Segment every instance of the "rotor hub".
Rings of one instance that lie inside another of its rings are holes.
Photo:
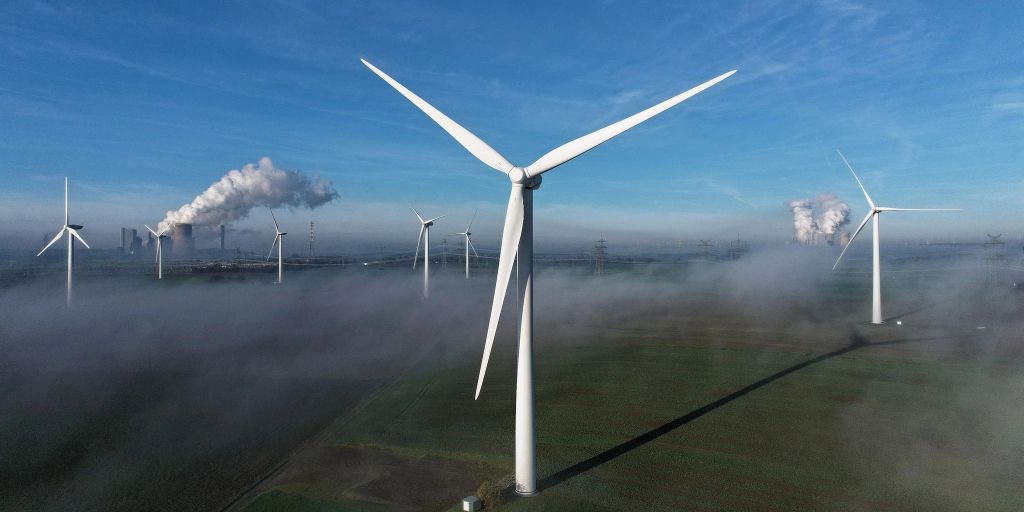
[[[514,185],[520,185],[530,189],[535,190],[539,188],[541,181],[541,176],[530,176],[527,172],[525,168],[518,167],[514,167],[508,172],[508,176]]]
[[[514,167],[508,172],[508,176],[513,184],[522,185],[526,182],[529,178],[524,169],[519,167]]]

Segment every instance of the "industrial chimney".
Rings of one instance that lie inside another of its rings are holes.
[[[219,228],[220,244],[220,257],[223,258],[225,249],[225,225],[221,224]]]

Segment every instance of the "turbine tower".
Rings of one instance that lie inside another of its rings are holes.
[[[429,298],[429,231],[431,226],[433,226],[435,221],[444,217],[444,215],[426,220],[421,216],[415,208],[412,208],[416,216],[421,223],[421,227],[417,242],[416,251],[413,262],[413,269],[415,269],[417,262],[421,240],[423,242],[424,252],[424,279],[423,298]]]
[[[284,232],[281,232],[278,224],[272,210],[268,208],[270,211],[275,227],[275,238],[268,254],[267,260],[268,262],[276,245],[278,249],[278,275],[277,284],[281,284],[283,281],[283,237],[288,233]]]
[[[161,241],[167,229],[166,227],[158,233],[147,225],[144,225],[148,231],[154,235],[156,239],[156,261],[158,269],[158,279],[162,279],[162,243]],[[221,228],[223,228],[222,224]]]
[[[66,303],[69,308],[71,304],[72,292],[74,253],[74,239],[78,239],[86,248],[90,248],[83,238],[78,234],[78,230],[83,229],[83,225],[73,225],[69,223],[68,182],[68,178],[65,176],[65,221],[63,225],[52,240],[37,254],[37,257],[41,255],[67,232],[67,280]]]
[[[516,395],[515,445],[516,449],[515,491],[522,496],[537,493],[535,458],[533,360],[533,193],[540,188],[543,174],[575,158],[599,145],[731,76],[736,70],[728,72],[623,120],[555,148],[527,167],[515,166],[486,143],[367,61],[361,59],[364,64],[437,123],[474,156],[490,167],[507,176],[512,183],[503,231],[496,283],[481,367],[475,395],[478,399],[486,370],[498,322],[512,272],[514,261],[518,262],[520,317]]]
[[[465,264],[465,278],[469,279],[470,275],[469,270],[469,252],[471,248],[476,257],[479,258],[476,250],[471,241],[471,227],[475,219],[477,211],[474,211],[474,213],[469,224],[464,232],[456,233],[454,234],[464,236]]]
[[[873,236],[873,248],[872,263],[873,267],[872,282],[872,324],[883,324],[880,283],[880,248],[879,215],[883,212],[908,211],[957,211],[961,209],[931,209],[909,208],[897,208],[878,206],[869,195],[850,164],[842,153],[837,149],[838,154],[854,176],[866,199],[870,209],[868,213],[843,249],[833,267],[833,271],[837,268],[843,256],[852,243],[868,222],[872,220]]]

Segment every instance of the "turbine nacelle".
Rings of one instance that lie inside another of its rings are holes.
[[[66,226],[68,227],[68,228],[77,230],[81,229],[85,226],[79,225],[70,224]]]

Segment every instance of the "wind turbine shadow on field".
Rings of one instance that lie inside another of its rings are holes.
[[[920,341],[933,341],[942,337],[901,339],[878,342],[870,342],[854,329],[851,329],[848,345],[839,349],[812,358],[777,372],[732,393],[707,404],[596,455],[559,471],[540,480],[537,485],[540,491],[553,487],[645,445],[729,403],[801,369],[862,348],[884,346]]]

